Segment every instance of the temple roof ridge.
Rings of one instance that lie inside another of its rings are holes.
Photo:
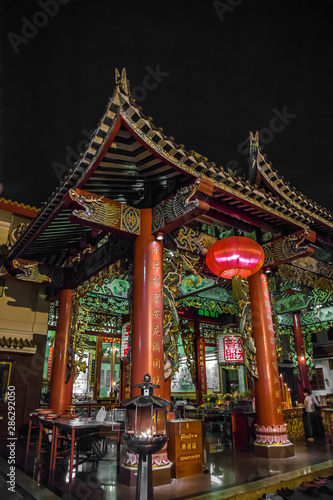
[[[273,166],[272,162],[267,160],[267,155],[262,153],[261,149],[258,144],[257,155],[257,161],[258,169],[267,187],[273,190],[274,193],[301,211],[310,214],[312,218],[316,218],[325,224],[327,224],[333,227],[333,213],[325,207],[312,200],[302,193],[291,186],[289,182],[285,180],[283,176]]]
[[[199,178],[209,181],[213,190],[213,197],[227,203],[232,199],[234,203],[246,205],[255,213],[266,213],[265,217],[274,218],[297,228],[308,228],[313,222],[314,214],[303,206],[281,196],[271,190],[264,189],[223,168],[192,150],[187,150],[183,144],[177,144],[172,136],[167,136],[161,127],[154,126],[152,117],[146,116],[131,94],[125,68],[121,73],[116,69],[116,84],[112,95],[109,99],[105,111],[90,138],[89,142],[72,169],[49,198],[23,235],[12,248],[10,255],[11,259],[25,250],[34,234],[40,235],[65,208],[64,195],[71,189],[83,189],[114,200],[131,204],[124,196],[124,183],[132,182],[131,192],[139,196],[141,187],[136,186],[151,182],[152,178],[178,178],[178,187]],[[333,224],[322,218],[324,226],[333,228]],[[261,156],[263,173],[267,161]]]

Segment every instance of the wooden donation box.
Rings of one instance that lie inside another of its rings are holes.
[[[202,474],[203,470],[202,441],[202,424],[201,420],[185,420],[175,421],[169,421],[167,425],[167,431],[169,435],[168,446],[168,455],[169,459],[173,464],[171,474],[172,472],[172,477],[179,478],[200,474]]]

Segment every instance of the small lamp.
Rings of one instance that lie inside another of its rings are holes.
[[[124,439],[131,451],[139,455],[139,461],[136,492],[135,500],[153,500],[152,469],[152,455],[161,450],[167,441],[168,437],[166,432],[167,418],[167,407],[171,402],[153,395],[153,389],[158,388],[160,386],[150,383],[151,378],[148,372],[144,377],[143,383],[135,386],[141,389],[141,395],[121,402],[122,405],[126,407],[126,415]]]

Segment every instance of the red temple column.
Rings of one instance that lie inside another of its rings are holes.
[[[130,378],[130,370],[131,366],[127,358],[124,358],[121,362],[121,385],[119,401],[130,398],[130,389],[131,385]]]
[[[205,347],[205,340],[203,336],[200,336],[200,332],[197,331],[196,342],[197,367],[197,375],[196,396],[196,400],[200,405],[203,401],[203,394],[207,394],[206,370]]]
[[[305,354],[304,341],[301,327],[300,322],[299,314],[295,313],[293,315],[294,326],[293,327],[295,347],[296,352],[298,361],[298,367],[300,376],[300,380],[298,382],[299,402],[304,403],[304,397],[303,392],[304,388],[310,388],[310,385],[308,375],[308,369],[306,363],[306,358]]]
[[[60,295],[58,317],[54,342],[53,361],[51,377],[50,407],[55,411],[63,411],[68,409],[72,401],[73,379],[73,373],[66,385],[65,381],[68,352],[70,327],[71,325],[71,316],[73,296],[73,290],[69,289],[62,289]]]
[[[164,389],[163,398],[169,401],[171,401],[171,377],[169,377],[169,379],[164,382]]]
[[[270,458],[284,458],[294,455],[294,449],[288,438],[281,405],[281,398],[275,342],[268,288],[266,276],[262,269],[248,278],[252,314],[253,336],[255,342],[258,377],[255,386],[256,408],[256,430],[255,453],[259,456]]]
[[[164,362],[163,339],[163,247],[162,242],[155,239],[151,232],[152,218],[151,209],[141,209],[141,224],[140,235],[136,239],[134,249],[133,292],[132,337],[131,348],[132,358],[131,381],[131,397],[139,395],[141,390],[132,387],[142,382],[144,375],[148,372],[151,377],[151,382],[161,387],[154,391],[154,395],[163,397],[164,385]]]

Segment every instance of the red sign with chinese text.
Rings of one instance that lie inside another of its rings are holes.
[[[129,348],[129,344],[128,342],[130,334],[131,325],[130,322],[128,322],[123,324],[122,328],[121,347],[121,359],[123,359],[127,356]]]
[[[222,335],[218,337],[218,359],[219,363],[244,363],[244,354],[242,338],[240,335]]]
[[[54,345],[50,346],[48,358],[47,373],[47,379],[49,380],[51,375],[52,359],[53,350],[53,346]]]

